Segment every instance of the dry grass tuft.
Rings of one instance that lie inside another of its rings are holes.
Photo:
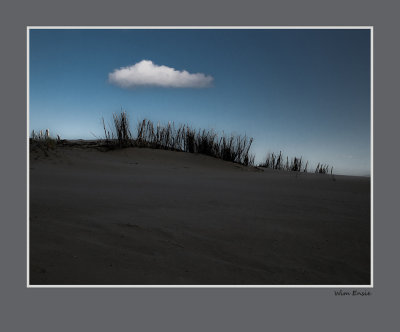
[[[104,132],[104,142],[111,147],[125,147],[130,146],[145,147],[159,149],[180,151],[203,154],[244,165],[254,165],[254,156],[249,152],[254,139],[246,137],[232,135],[219,137],[213,130],[202,129],[197,130],[187,125],[176,125],[170,122],[166,125],[161,125],[158,123],[156,127],[151,120],[145,119],[137,123],[136,137],[133,137],[129,128],[129,122],[126,113],[113,114],[113,128],[108,131],[103,117],[102,121]]]

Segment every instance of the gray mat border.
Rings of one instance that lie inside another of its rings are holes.
[[[302,328],[318,331],[357,330],[372,331],[388,326],[398,326],[395,314],[399,267],[397,262],[399,225],[394,207],[398,196],[395,173],[388,167],[399,163],[396,132],[399,116],[396,112],[399,68],[398,63],[399,54],[397,16],[399,9],[395,2],[383,1],[285,1],[269,3],[250,0],[246,2],[232,1],[155,1],[130,2],[80,1],[58,2],[46,0],[40,1],[6,1],[1,4],[1,85],[2,89],[1,108],[3,153],[1,167],[1,208],[0,255],[2,264],[1,273],[1,330],[14,330],[53,331],[90,330],[102,331],[119,330],[158,331],[197,331],[212,330],[223,331],[264,330],[285,331]],[[293,25],[300,26],[319,25],[374,26],[374,212],[374,287],[369,296],[335,296],[331,289],[26,289],[26,94],[26,39],[26,27],[35,25],[129,25],[243,25],[272,26]]]

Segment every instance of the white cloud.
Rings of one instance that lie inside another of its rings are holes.
[[[155,64],[149,60],[143,60],[131,66],[116,69],[111,73],[109,75],[109,82],[124,88],[128,88],[142,86],[171,87],[174,88],[203,88],[211,86],[214,77],[200,73],[192,74],[184,70],[180,71],[173,68],[162,65],[160,66]]]

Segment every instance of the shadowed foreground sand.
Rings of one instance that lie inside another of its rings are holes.
[[[370,178],[337,176],[335,182],[330,175],[284,172],[248,168],[206,156],[177,152],[134,148],[105,152],[89,148],[57,147],[57,151],[46,157],[37,152],[31,152],[30,161],[30,284],[66,284],[179,285],[183,284],[200,285],[323,285],[365,285],[370,283]]]

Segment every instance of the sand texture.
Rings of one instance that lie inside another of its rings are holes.
[[[37,151],[30,152],[30,242],[30,284],[63,285],[315,285],[366,285],[370,283],[370,179],[365,177],[335,176],[335,182],[330,175],[297,173],[245,167],[206,156],[187,153],[139,148],[103,151],[88,147],[63,146],[49,152],[48,157]]]

